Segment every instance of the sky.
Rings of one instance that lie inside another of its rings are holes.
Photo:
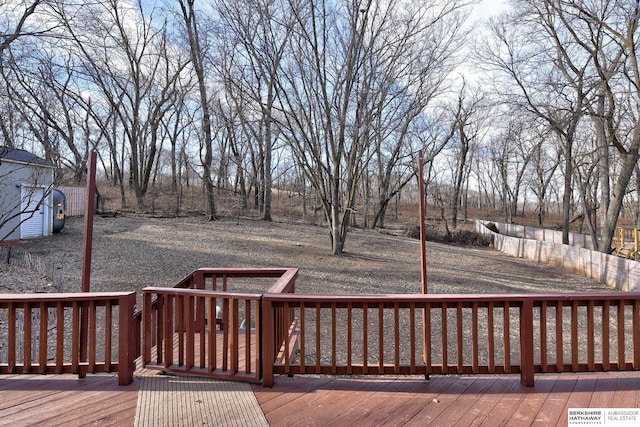
[[[479,4],[475,6],[473,14],[479,19],[485,19],[495,15],[507,9],[508,7],[507,0],[482,0]]]

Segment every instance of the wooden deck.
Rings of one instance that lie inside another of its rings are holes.
[[[128,386],[119,386],[117,374],[107,374],[89,375],[83,379],[78,379],[77,375],[65,374],[61,375],[0,375],[0,426],[28,426],[32,425],[65,426],[97,425],[106,426],[132,426],[135,418],[139,383],[138,379]]]
[[[254,392],[270,424],[274,426],[289,425],[429,425],[439,426],[500,425],[566,425],[568,408],[640,408],[640,372],[589,374],[548,374],[536,376],[535,389],[522,386],[518,375],[434,376],[427,382],[418,377],[373,378],[317,377],[277,377],[273,388],[253,387]],[[118,386],[117,375],[100,374],[80,379],[72,375],[0,375],[0,425],[22,426],[31,425],[65,426],[98,425],[134,426],[139,380],[128,386]]]
[[[415,377],[389,378],[363,378],[357,379],[333,377],[318,378],[302,377],[278,377],[272,390],[254,386],[254,391],[269,422],[272,426],[289,425],[406,425],[461,426],[481,425],[492,426],[567,425],[568,408],[640,408],[640,373],[624,373],[596,374],[549,374],[536,376],[536,387],[532,388],[521,386],[518,375],[434,376],[427,382]]]

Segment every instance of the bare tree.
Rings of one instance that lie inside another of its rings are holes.
[[[600,241],[594,238],[594,243],[603,251],[608,252],[625,195],[639,157],[640,141],[640,129],[637,112],[640,82],[636,43],[640,6],[635,2],[530,1],[520,0],[517,8],[519,15],[514,23],[523,37],[517,42],[510,34],[506,23],[497,24],[494,29],[502,43],[500,53],[495,49],[491,58],[502,58],[494,63],[507,72],[520,89],[523,98],[530,109],[546,120],[551,128],[562,138],[565,186],[563,217],[564,241],[568,239],[568,227],[572,188],[574,145],[581,122],[588,114],[592,119],[599,152],[601,205],[605,210]],[[621,166],[614,180],[611,175],[614,160]],[[533,84],[537,81],[554,90],[555,96],[551,98],[551,92]],[[608,146],[616,149],[617,157],[612,160]],[[532,79],[541,76],[540,70],[547,70],[541,79]],[[534,46],[547,48],[536,50]],[[590,185],[598,185],[594,180]]]
[[[91,100],[83,99],[87,103],[106,111],[101,114],[91,114],[94,121],[103,118],[108,119],[117,132],[113,132],[110,148],[116,150],[120,147],[115,142],[122,136],[127,142],[129,153],[129,163],[130,181],[135,193],[138,208],[142,208],[153,168],[158,156],[158,135],[161,120],[172,105],[175,83],[188,61],[175,54],[167,61],[167,26],[154,22],[154,11],[145,12],[141,3],[126,4],[117,0],[108,0],[75,8],[62,3],[56,11],[58,18],[65,29],[69,42],[66,48],[75,54],[78,62],[77,66],[83,74],[87,91],[95,97]],[[101,123],[102,135],[107,135],[108,124]],[[122,157],[118,167],[124,169]]]
[[[195,73],[197,82],[202,118],[202,139],[200,149],[207,209],[207,217],[210,221],[218,219],[216,209],[214,189],[212,178],[213,146],[213,137],[209,99],[209,92],[207,78],[205,72],[205,51],[202,42],[202,35],[199,29],[199,23],[194,0],[179,0],[179,3],[183,21],[183,27],[186,33],[191,61],[191,65]]]
[[[561,151],[556,148],[555,144],[549,143],[549,139],[553,140],[554,136],[539,126],[535,126],[537,121],[533,120],[534,125],[530,127],[531,137],[533,141],[531,156],[531,167],[533,170],[530,174],[528,186],[536,196],[537,202],[536,210],[538,219],[538,225],[544,228],[548,191],[557,169],[561,162]]]
[[[636,41],[639,29],[640,7],[639,2],[607,2],[601,7],[574,1],[570,1],[563,5],[554,5],[554,12],[563,18],[563,22],[568,27],[572,27],[574,39],[584,52],[590,55],[597,78],[597,91],[589,108],[595,124],[601,163],[600,171],[608,177],[601,178],[601,203],[605,211],[602,226],[600,250],[609,253],[618,218],[634,171],[640,158],[640,117],[637,112],[640,101],[640,70],[638,62]],[[619,156],[620,166],[619,173],[612,179],[609,151],[608,147],[613,147]],[[578,16],[578,20],[566,18]],[[588,37],[587,41],[583,40],[584,35]],[[615,184],[610,188],[611,180]]]
[[[33,53],[30,58],[17,60],[9,48],[5,66],[2,70],[2,75],[9,94],[9,101],[15,110],[21,114],[23,119],[44,149],[45,157],[56,165],[59,172],[65,169],[72,170],[74,183],[82,182],[86,169],[86,153],[95,148],[96,139],[90,144],[92,130],[88,124],[89,115],[79,92],[78,77],[74,71],[72,61],[68,53],[58,52],[56,56],[45,50],[39,51],[33,43],[28,50]]]
[[[246,182],[246,162],[249,143],[245,137],[240,116],[240,109],[236,108],[235,100],[229,96],[229,90],[224,92],[228,97],[225,101],[219,100],[214,106],[216,114],[223,124],[221,132],[227,141],[226,146],[230,153],[230,158],[233,163],[235,176],[233,188],[234,188],[234,194],[239,194],[239,205],[242,210],[248,208],[248,192]]]
[[[374,151],[369,147],[397,137],[397,133],[389,131],[395,126],[410,128],[411,120],[404,122],[390,112],[395,106],[422,105],[429,99],[427,70],[432,73],[437,69],[446,74],[449,68],[438,68],[441,63],[436,58],[424,55],[424,43],[437,42],[437,37],[430,38],[440,26],[454,27],[462,18],[461,2],[421,1],[410,5],[369,0],[360,2],[345,2],[330,6],[324,2],[289,2],[297,20],[292,45],[292,53],[283,66],[286,73],[279,91],[285,134],[294,155],[312,186],[318,191],[330,231],[332,254],[342,254],[362,177],[366,173]],[[412,101],[395,103],[403,90]],[[450,47],[441,51],[442,59],[453,53]],[[418,117],[415,109],[408,109],[410,118]]]
[[[4,1],[0,2],[0,16],[2,16],[2,21],[0,21],[0,61],[1,61],[5,50],[15,41],[21,36],[41,34],[46,33],[47,30],[42,28],[29,28],[28,23],[29,18],[34,14],[41,3],[47,3],[43,0],[34,0],[30,1],[22,0],[16,0],[12,1]]]
[[[271,206],[273,158],[274,145],[277,133],[274,129],[274,108],[277,97],[278,83],[283,57],[287,54],[294,23],[294,15],[290,12],[286,1],[252,0],[244,3],[244,7],[238,8],[236,2],[221,1],[217,4],[225,32],[219,34],[225,38],[223,47],[227,60],[223,71],[229,77],[225,78],[227,86],[234,84],[233,93],[241,92],[245,102],[249,100],[254,104],[255,120],[247,117],[242,121],[246,125],[253,122],[258,124],[258,128],[251,128],[255,141],[259,144],[262,157],[260,176],[262,197],[259,197],[262,220],[271,221]],[[246,115],[248,111],[244,109],[240,112]]]
[[[482,94],[474,91],[469,95],[464,81],[451,114],[450,147],[455,153],[453,184],[453,192],[449,202],[452,210],[452,227],[457,229],[458,211],[462,203],[462,196],[464,185],[468,178],[471,161],[470,157],[474,151],[474,147],[478,142],[483,126],[484,115],[482,111],[488,109]]]
[[[487,63],[493,65],[495,70],[504,72],[512,82],[514,91],[508,90],[506,85],[500,88],[501,94],[547,122],[548,126],[557,134],[563,146],[564,163],[563,226],[563,243],[567,244],[569,239],[569,226],[573,188],[572,184],[573,172],[573,146],[578,125],[583,118],[587,94],[590,88],[587,84],[588,57],[576,57],[577,63],[568,63],[569,51],[563,48],[566,38],[571,36],[565,31],[559,31],[550,17],[550,3],[520,0],[514,13],[506,16],[502,22],[494,22],[492,27],[495,43],[486,43],[483,58]]]
[[[464,25],[465,15],[456,11],[454,6],[452,10],[442,9],[442,14],[425,28],[421,34],[407,34],[388,55],[369,55],[360,72],[366,76],[358,88],[359,104],[367,105],[368,111],[360,115],[361,123],[356,124],[369,139],[374,152],[375,176],[377,180],[378,202],[372,227],[384,227],[384,216],[388,204],[415,176],[416,154],[419,149],[430,153],[428,161],[432,160],[450,140],[446,138],[438,140],[423,137],[439,126],[432,117],[436,112],[435,99],[451,89],[452,72],[461,60],[457,54],[468,33]],[[381,35],[382,45],[393,40],[394,34]],[[404,51],[412,52],[412,58],[403,57]]]
[[[38,55],[44,52],[43,45],[47,45],[47,39],[55,30],[55,23],[50,20],[49,7],[50,1],[36,0],[37,1],[16,0],[0,2],[0,71],[6,87],[2,95],[3,119],[0,123],[0,130],[6,146],[21,146],[27,141],[33,142],[32,134],[39,141],[53,141],[57,135],[49,136],[49,129],[45,123],[39,123],[28,108],[34,104],[24,101],[39,90],[33,86],[33,77],[38,75]],[[48,159],[57,160],[47,145],[43,147]],[[41,106],[51,101],[52,96],[44,95]],[[42,112],[40,108],[34,107],[37,111]],[[41,70],[46,74],[47,70]]]
[[[599,200],[597,192],[599,188],[598,182],[602,182],[600,179],[600,163],[595,155],[600,151],[596,147],[592,138],[585,137],[584,140],[586,147],[579,147],[581,148],[574,157],[574,167],[575,177],[579,193],[583,208],[583,213],[576,218],[580,220],[581,225],[586,221],[593,242],[597,242],[597,237],[596,220],[595,213],[598,208]]]
[[[505,124],[503,130],[495,136],[491,147],[492,159],[499,173],[499,182],[502,187],[505,219],[508,222],[513,222],[518,213],[521,192],[526,189],[525,180],[529,165],[535,155],[539,152],[540,142],[525,123],[522,116],[503,117]],[[541,192],[539,186],[534,192]]]

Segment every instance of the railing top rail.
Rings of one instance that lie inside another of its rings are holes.
[[[298,269],[292,268],[284,271],[276,282],[267,292],[272,293],[277,293],[281,294],[286,293],[290,293],[291,289],[295,284],[295,280],[297,279],[298,275]]]
[[[278,277],[292,269],[284,268],[199,268],[189,275],[189,276],[197,272],[208,273],[206,274],[226,275],[232,277]]]
[[[274,287],[283,280],[283,277],[288,277],[293,275],[294,279],[297,275],[298,269],[284,268],[198,268],[177,282],[174,286],[178,288],[182,287],[191,280],[192,277],[197,273],[207,275],[222,276],[226,276],[230,278],[280,278]]]
[[[177,296],[181,295],[184,296],[191,296],[223,298],[239,298],[247,300],[259,300],[263,294],[216,291],[197,289],[170,288],[162,287],[147,287],[143,289],[143,293],[153,293]]]
[[[89,292],[87,293],[46,293],[24,294],[0,294],[0,303],[33,302],[60,301],[77,301],[100,300],[113,300],[131,296],[135,296],[136,292]]]
[[[307,302],[364,303],[395,302],[401,303],[422,302],[452,302],[456,303],[491,302],[554,301],[595,301],[615,301],[626,300],[631,301],[640,300],[640,292],[627,293],[617,292],[606,292],[601,293],[568,293],[546,294],[419,294],[400,294],[338,295],[294,294],[286,294],[266,293],[263,298],[270,301]]]

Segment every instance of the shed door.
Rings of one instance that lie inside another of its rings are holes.
[[[44,193],[44,189],[32,187],[24,186],[21,189],[21,215],[20,238],[25,239],[37,237],[42,237],[44,234],[45,215],[44,214],[45,207],[43,201]]]

